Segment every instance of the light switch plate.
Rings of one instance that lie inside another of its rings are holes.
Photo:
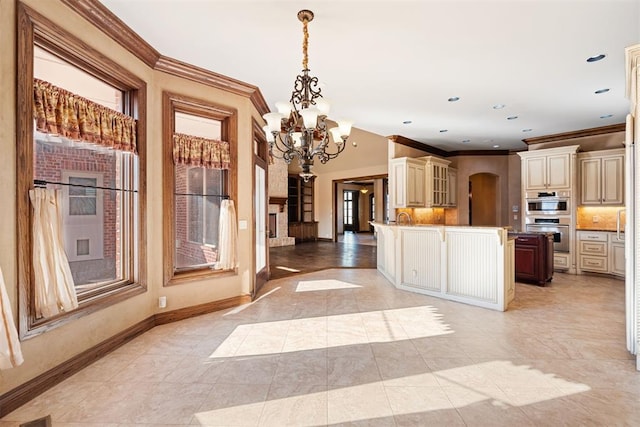
[[[240,220],[238,224],[238,226],[240,230],[244,230],[247,229],[247,220]]]

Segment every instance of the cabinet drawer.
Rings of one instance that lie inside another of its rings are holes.
[[[564,254],[554,254],[554,269],[568,269],[569,267],[569,256]]]
[[[580,256],[579,263],[580,269],[587,271],[591,271],[602,272],[607,273],[608,271],[607,263],[607,259],[598,257]]]
[[[580,255],[586,254],[590,255],[607,256],[607,243],[605,242],[579,241],[580,249]]]
[[[607,242],[608,240],[608,233],[604,232],[590,232],[580,231],[577,233],[577,237],[579,241],[596,241]]]

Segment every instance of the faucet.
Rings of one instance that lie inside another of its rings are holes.
[[[403,212],[398,213],[397,218],[397,224],[400,225],[402,224],[400,220],[402,216],[403,217],[406,217],[407,220],[409,225],[412,225],[412,219],[410,214],[406,212],[403,211]]]

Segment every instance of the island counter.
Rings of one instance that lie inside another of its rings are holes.
[[[400,225],[371,222],[376,232],[377,244],[377,268],[396,288],[501,311],[505,311],[515,295],[514,240],[508,237],[508,229],[501,227],[443,226],[439,225]]]

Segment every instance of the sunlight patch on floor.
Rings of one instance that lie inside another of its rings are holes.
[[[301,270],[296,269],[288,267],[282,266],[275,266],[276,269],[278,269],[290,272],[300,272]]]
[[[403,377],[389,381],[376,381],[349,387],[339,387],[325,391],[299,394],[283,398],[232,406],[196,413],[196,420],[204,426],[223,420],[246,419],[247,413],[260,414],[259,424],[307,426],[365,421],[396,416],[451,410],[489,401],[494,407],[506,410],[512,407],[518,407],[551,400],[591,390],[589,386],[569,381],[524,365],[516,365],[509,361],[496,360],[450,369]],[[425,386],[399,386],[392,383],[421,384]]]
[[[300,281],[296,288],[296,292],[302,292],[317,291],[330,290],[345,289],[360,288],[363,286],[352,284],[347,282],[331,279],[326,280]]]
[[[239,356],[262,355],[318,349],[332,347],[395,341],[436,336],[453,333],[452,329],[442,321],[442,315],[433,307],[427,306],[414,307],[337,315],[312,317],[269,322],[251,323],[238,326],[216,349],[209,358],[222,358]]]

